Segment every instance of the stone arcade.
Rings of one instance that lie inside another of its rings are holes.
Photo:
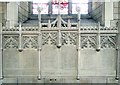
[[[88,5],[89,6],[88,10],[88,14],[81,14],[79,6],[76,8],[77,14],[72,14],[72,1],[68,0],[68,14],[60,14],[60,3],[58,0],[58,14],[51,14],[52,6],[52,0],[49,0],[48,5],[48,14],[41,14],[43,8],[37,7],[38,15],[34,15],[32,12],[32,2],[0,2],[0,80],[1,84],[4,83],[92,83],[119,83],[119,71],[120,35],[120,4],[117,0],[109,2],[109,1],[100,2],[99,0],[89,0]]]

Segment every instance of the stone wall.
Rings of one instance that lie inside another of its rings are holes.
[[[86,83],[97,82],[98,84],[98,81],[102,83],[115,82],[116,72],[116,56],[117,58],[116,51],[116,33],[115,28],[111,30],[110,29],[112,28],[102,28],[100,31],[100,51],[96,51],[98,38],[97,39],[96,31],[96,27],[94,31],[94,26],[90,31],[90,27],[85,27],[84,31],[82,27],[81,29],[80,39],[81,39],[79,43],[80,45],[80,50],[78,50],[78,30],[74,28],[67,29],[61,30],[61,39],[60,37],[61,46],[58,47],[58,32],[56,28],[56,27],[49,30],[44,28],[44,30],[41,30],[41,39],[38,35],[38,30],[36,30],[38,27],[35,29],[33,26],[31,30],[30,27],[23,27],[22,30],[22,40],[20,40],[19,31],[17,30],[10,31],[11,29],[10,30],[5,28],[3,32],[3,43],[3,75],[4,77],[3,82],[8,82],[6,81],[15,82],[23,82],[21,83],[30,82],[38,82],[37,76],[38,78],[40,72],[41,74],[41,82],[47,83],[48,82],[52,82],[49,80],[53,79],[57,79],[56,83],[60,82],[64,83],[66,82],[70,83],[78,82],[76,78],[78,76],[80,76],[80,81],[82,80],[86,82]],[[22,51],[19,51],[19,46],[21,41],[22,45]],[[38,46],[41,41],[40,51]],[[80,56],[79,57],[78,52],[80,52]],[[112,79],[113,81],[109,80]],[[80,57],[79,59],[77,58]],[[79,61],[79,66],[78,64]]]
[[[18,2],[11,2],[7,3],[7,19],[6,26],[9,27],[13,27],[18,25]]]
[[[113,4],[114,10],[113,8],[114,13],[113,11],[114,15],[113,19],[116,20],[117,19],[118,21],[119,12],[118,8],[119,10],[119,3],[118,2],[114,2]]]
[[[65,46],[61,48],[61,56],[59,56],[59,49],[58,49],[54,46],[44,46],[43,49],[41,59],[41,63],[42,63],[41,67],[41,71],[42,79],[60,79],[58,78],[64,79],[67,77],[69,81],[69,77],[75,79],[70,82],[76,80],[77,72],[77,54],[76,47],[74,46]],[[22,83],[27,82],[33,82],[37,83],[38,69],[39,66],[38,65],[39,60],[38,57],[38,51],[33,49],[26,49],[22,52],[18,52],[18,50],[16,49],[10,49],[8,50],[4,50],[3,53],[3,74],[4,78],[10,80],[13,78],[14,78],[18,79],[19,83],[21,81]],[[95,82],[98,81],[97,78],[101,77],[107,79],[100,80],[102,83],[106,83],[109,78],[110,75],[113,79],[115,78],[116,68],[115,69],[116,54],[115,50],[107,49],[101,50],[101,52],[97,52],[94,50],[89,50],[85,49],[87,50],[81,50],[81,62],[82,66],[80,70],[80,74],[82,79],[85,80],[84,77],[87,77],[89,81],[88,83],[92,82],[91,81]],[[92,77],[95,78],[96,78],[96,81],[91,79]],[[25,79],[21,80],[19,78],[24,78]],[[13,83],[17,82],[17,81],[13,82]],[[35,81],[32,80],[36,79],[35,80]],[[28,78],[32,78],[30,79]],[[29,79],[29,81],[27,80]],[[4,82],[4,79],[3,80]]]
[[[93,0],[92,5],[92,9],[91,16],[92,16],[95,21],[96,19],[96,21],[101,23],[101,25],[103,25],[107,27],[113,26],[111,24],[111,23],[113,19],[113,15],[114,14],[114,18],[116,18],[116,16],[114,12],[113,14],[113,9],[114,9],[113,4],[113,2],[99,2],[101,1],[95,2],[97,1],[93,2],[95,1]]]
[[[104,14],[104,3],[100,2],[92,2],[92,12],[91,10],[92,13],[91,14],[94,20],[98,21],[96,22],[101,22],[102,25],[104,25],[103,21],[104,17],[103,12]]]
[[[18,14],[19,22],[23,22],[27,20],[29,16],[29,10],[30,12],[29,7],[29,6],[28,2],[20,2],[19,5],[18,10]]]
[[[111,26],[117,26],[118,20],[120,15],[119,8],[120,10],[119,5],[119,3],[118,2],[114,2],[113,5],[113,20],[111,22]]]
[[[6,23],[7,13],[7,3],[5,2],[0,2],[0,24],[1,22],[4,27]]]
[[[6,12],[7,16],[7,21],[6,25],[7,24],[6,26],[10,27],[9,26],[13,27],[14,26],[18,26],[19,21],[20,22],[23,22],[27,20],[29,16],[29,10],[30,12],[29,7],[29,6],[28,2],[9,2],[7,5],[7,14]]]

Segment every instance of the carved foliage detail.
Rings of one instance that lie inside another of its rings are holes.
[[[18,48],[18,41],[19,37],[17,36],[11,36],[7,35],[9,36],[3,36],[3,48]]]
[[[96,36],[81,36],[81,48],[96,48]]]
[[[37,48],[38,46],[38,36],[23,36],[23,48]]]
[[[101,36],[101,48],[115,48],[116,46],[116,36]]]
[[[49,33],[48,32],[44,32],[43,34],[42,32],[42,45],[56,45],[57,43],[57,32],[53,32]]]
[[[62,39],[61,37],[62,42],[62,45],[76,45],[77,43],[77,33],[73,32],[66,32],[62,33]]]

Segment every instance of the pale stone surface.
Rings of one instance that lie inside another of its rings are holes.
[[[116,55],[114,50],[112,51],[108,49],[106,50],[101,50],[101,51],[97,53],[98,52],[94,52],[94,50],[85,50],[87,51],[83,50],[81,51],[82,61],[82,65],[81,69],[82,67],[80,75],[86,76],[90,75],[88,76],[114,76],[115,74],[115,62],[114,64],[115,60],[115,57]],[[110,53],[112,54],[109,54]]]
[[[105,21],[103,20],[105,20],[105,16],[104,11],[105,10],[104,7],[104,3],[98,2],[94,3],[96,2],[93,2],[92,7],[92,11],[91,15],[94,20],[96,20],[96,21],[101,23],[101,25],[105,25]]]
[[[77,59],[77,55],[76,46],[63,46],[61,49],[61,56],[60,61],[61,59],[61,63],[62,67],[61,65],[62,69],[66,70],[70,70],[74,69],[74,71],[77,67],[77,61],[76,63]]]
[[[17,80],[17,78],[4,78],[5,79],[1,82],[3,83],[14,83],[12,82],[17,83],[18,83]]]
[[[13,26],[18,25],[18,7],[17,2],[11,2],[7,4],[7,21],[9,21],[10,27],[15,27]]]
[[[77,46],[75,45],[62,45],[62,47],[58,49],[56,45],[44,45],[42,46],[41,55],[41,71],[42,79],[40,80],[37,79],[38,73],[39,68],[38,70],[39,65],[38,64],[39,60],[38,55],[38,50],[36,49],[30,49],[32,48],[25,49],[21,52],[18,51],[18,49],[11,49],[13,48],[3,50],[3,72],[5,79],[4,77],[3,82],[8,83],[55,83],[62,83],[60,82],[67,83],[93,83],[101,83],[118,82],[114,80],[116,73],[116,50],[114,49],[102,49],[98,52],[97,53],[95,49],[82,49],[80,50],[81,54],[80,56],[81,58],[81,65],[79,66],[80,70],[79,74],[81,78],[79,79],[81,80],[76,80],[77,72],[77,57],[78,59],[77,50]],[[93,12],[93,18],[95,18],[102,23],[105,23],[105,26],[109,26],[110,22],[113,18],[117,20],[119,17],[119,12],[117,6],[118,8],[118,3],[114,3],[114,10],[112,13],[110,9],[112,8],[113,10],[113,7],[109,7],[110,5],[112,6],[112,3],[110,3],[106,4],[106,6],[105,13],[101,11],[102,9],[102,5],[99,3],[97,3],[97,6],[92,7],[96,9]],[[13,26],[14,26],[17,21],[18,23],[18,15],[16,14],[17,10],[15,7],[17,7],[15,3],[8,3],[7,7],[8,6],[10,5],[10,8],[6,7],[9,9],[7,17],[8,21],[10,18],[11,22],[10,25]],[[28,3],[21,3],[21,5],[27,8]],[[22,13],[26,15],[27,17],[27,15],[22,9]],[[114,23],[110,23],[114,25],[118,21],[114,21]],[[12,6],[13,8],[13,9],[11,8]],[[1,14],[0,16],[2,16],[2,14]],[[2,13],[1,10],[0,11]],[[0,69],[1,71],[1,67]]]
[[[26,50],[28,51],[25,50],[21,53],[17,52],[19,51],[15,49],[12,49],[8,50],[4,50],[3,61],[4,76],[37,76],[38,72],[38,67],[37,69],[38,65],[38,61],[36,60],[38,60],[37,56],[37,54],[38,56],[37,51],[31,50]]]
[[[7,12],[7,4],[4,2],[0,2],[0,21],[5,27],[7,16],[6,18]]]
[[[61,52],[62,54],[60,57],[59,54],[58,48],[54,46],[43,46],[42,49],[42,54],[41,58],[42,62],[42,76],[47,76],[51,78],[57,78],[58,76],[65,77],[63,76],[69,77],[76,76],[76,70],[77,65],[76,60],[77,62],[77,58],[76,51],[77,53],[76,47],[72,46],[72,47],[69,46],[65,46],[61,48]],[[32,79],[32,76],[37,78],[38,71],[37,66],[38,68],[38,54],[36,50],[23,50],[20,54],[18,51],[14,49],[9,49],[11,50],[5,50],[4,53],[3,58],[4,56],[4,74],[6,77],[13,76],[13,77],[18,76],[22,76],[27,78],[25,79],[19,81],[24,81],[22,82],[28,81]],[[82,67],[80,67],[81,69],[80,75],[83,76],[104,76],[114,76],[115,74],[115,50],[108,49],[106,50],[102,50],[99,52],[94,51],[96,50],[89,50],[85,49],[87,50],[81,50]],[[25,76],[31,76],[31,78],[28,78]],[[92,80],[97,82],[99,80]],[[71,52],[71,54],[68,54],[68,52]],[[32,82],[31,80],[30,82]]]
[[[18,18],[19,16],[19,22],[23,22],[27,20],[29,16],[29,11],[32,11],[30,10],[29,10],[28,6],[29,8],[29,4],[28,3],[30,2],[20,2],[18,6],[19,10],[18,9],[19,14]]]
[[[105,3],[105,25],[106,27],[110,27],[110,21],[113,20],[113,2],[109,2]]]
[[[4,69],[3,67],[4,72],[4,76],[13,76],[20,75],[19,66],[19,53],[18,55],[19,52],[15,49],[7,49],[9,50],[4,50],[3,53],[3,65]],[[7,62],[7,63],[6,64],[6,62]]]

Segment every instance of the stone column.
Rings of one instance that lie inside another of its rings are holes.
[[[79,81],[80,77],[80,73],[81,61],[80,62],[81,59],[81,55],[80,57],[81,53],[80,55],[81,51],[80,53],[81,47],[81,38],[80,25],[81,16],[80,15],[80,8],[78,7],[77,6],[76,10],[78,13],[78,38],[77,47],[78,55],[77,53],[78,58],[77,65],[77,78]]]
[[[38,68],[39,72],[38,70],[39,74],[38,72],[38,78],[40,81],[41,77],[41,56],[42,44],[41,40],[42,40],[41,25],[41,12],[43,9],[39,7],[37,8],[38,14],[39,25],[39,29],[37,30],[39,30],[38,41],[38,46],[39,44],[38,49],[38,62],[39,66]]]
[[[120,77],[119,75],[120,71],[120,45],[119,47],[120,43],[120,28],[118,31],[117,37],[117,41],[116,45],[117,43],[116,48],[116,78],[114,79],[118,80]],[[120,26],[120,20],[119,22],[119,28]]]
[[[100,33],[100,22],[98,22],[98,27],[97,40],[97,44],[96,51],[100,51],[101,47],[100,41],[101,42],[100,36],[101,38]]]
[[[119,56],[118,65],[118,73],[119,81],[119,85],[120,85],[120,20],[118,20],[118,58]],[[120,2],[118,2],[119,4],[118,8],[119,6],[119,9],[118,10],[120,10]],[[118,19],[120,19],[120,14],[119,14]],[[119,11],[117,12],[120,13],[120,11]]]
[[[2,47],[2,23],[0,23],[0,79],[4,78],[3,77],[3,73],[2,75],[3,71],[3,64],[2,66],[3,60],[2,62],[3,59],[2,54],[3,56]]]
[[[116,62],[117,66],[116,69],[117,67],[116,72],[117,70],[116,75],[116,79],[119,79],[119,85],[120,85],[120,20],[118,22],[119,22],[118,25],[118,37],[117,35],[118,39],[117,42],[118,46],[117,47],[117,57],[116,61],[117,63]],[[119,20],[120,18],[120,17],[119,15]]]
[[[59,0],[58,5],[59,3],[58,8],[58,18],[57,16],[58,19],[57,26],[59,30],[58,31],[58,43],[57,47],[60,48],[61,46],[61,20],[60,7],[60,0]]]
[[[52,13],[52,0],[49,0],[48,5],[49,5],[48,8],[48,14],[51,15]]]
[[[72,14],[72,0],[68,0],[68,14]]]
[[[91,15],[92,9],[92,0],[89,0],[88,5],[88,14]]]
[[[29,18],[32,13],[33,15],[32,6],[32,2],[28,2],[29,9],[28,7],[29,13]]]
[[[14,26],[18,25],[18,6],[17,2],[11,2],[7,3],[7,20],[9,23],[10,27],[14,27]]]
[[[22,30],[21,23],[20,21],[19,28],[19,49],[18,49],[20,53],[23,49],[22,48]]]

